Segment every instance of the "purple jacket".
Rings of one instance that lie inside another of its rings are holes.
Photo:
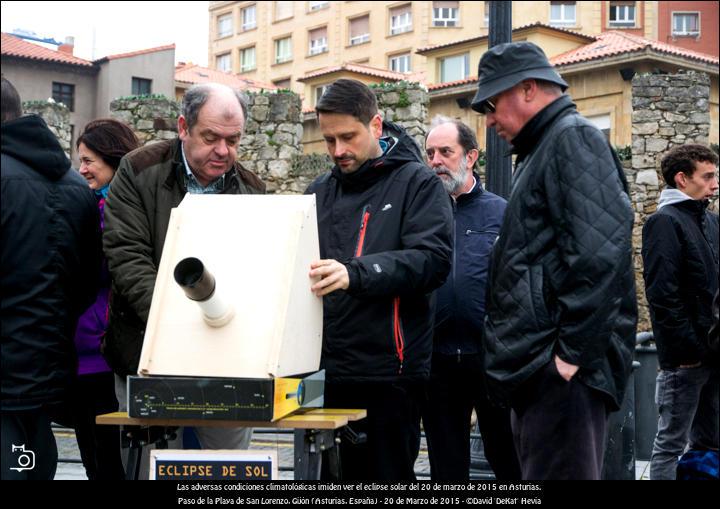
[[[100,282],[101,282],[95,302],[79,317],[75,334],[75,342],[78,358],[78,375],[83,375],[111,371],[100,352],[100,344],[107,328],[108,314],[108,301],[110,290],[110,279],[106,260],[103,259]],[[101,197],[98,202],[101,227],[104,231],[104,211],[105,199]]]

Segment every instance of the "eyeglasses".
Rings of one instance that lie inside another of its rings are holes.
[[[490,98],[492,99],[487,99],[480,103],[479,108],[481,114],[485,115],[489,113],[496,113],[496,107],[495,105],[496,99]]]

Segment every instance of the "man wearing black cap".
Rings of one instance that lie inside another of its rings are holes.
[[[598,479],[601,475],[608,412],[620,407],[630,371],[637,315],[631,240],[633,216],[622,166],[604,135],[580,114],[565,92],[568,86],[550,64],[541,49],[530,42],[498,44],[483,55],[479,65],[479,88],[471,107],[486,116],[486,123],[511,145],[517,157],[512,192],[491,261],[485,328],[486,365],[489,391],[494,398],[511,403],[512,423],[523,479]]]

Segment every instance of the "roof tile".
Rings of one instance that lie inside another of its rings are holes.
[[[175,80],[179,82],[194,84],[211,83],[219,83],[224,84],[236,89],[256,91],[261,89],[268,90],[276,90],[278,87],[272,84],[262,82],[238,76],[238,75],[208,68],[189,63],[176,66],[175,71]]]
[[[600,59],[618,55],[642,51],[648,48],[656,52],[683,57],[689,59],[711,64],[718,65],[720,61],[717,57],[697,52],[673,45],[618,31],[608,31],[597,36],[597,41],[555,56],[549,60],[553,65],[561,66]]]
[[[7,33],[1,33],[1,55],[8,56],[73,65],[85,67],[93,67],[93,62],[65,53],[46,48],[37,44],[32,43]]]
[[[144,54],[162,51],[173,49],[176,47],[174,43],[167,45],[146,49],[130,52],[111,55],[106,56],[96,61],[102,61],[119,59],[132,57]]]
[[[405,74],[360,64],[344,63],[338,66],[331,66],[307,73],[296,81],[303,81],[320,76],[341,71],[346,71],[397,81],[406,80],[410,77]]]
[[[512,32],[516,32],[537,27],[540,28],[544,28],[563,33],[567,33],[585,40],[589,42],[595,41],[596,37],[584,34],[567,29],[556,27],[539,22],[521,26],[513,29]],[[488,35],[483,35],[450,42],[446,43],[418,48],[416,51],[417,54],[421,54],[427,52],[438,49],[475,41],[479,42],[488,39]]]

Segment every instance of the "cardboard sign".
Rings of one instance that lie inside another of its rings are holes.
[[[272,480],[278,478],[277,452],[273,451],[208,450],[152,450],[151,459],[150,480],[225,480],[229,481]]]

